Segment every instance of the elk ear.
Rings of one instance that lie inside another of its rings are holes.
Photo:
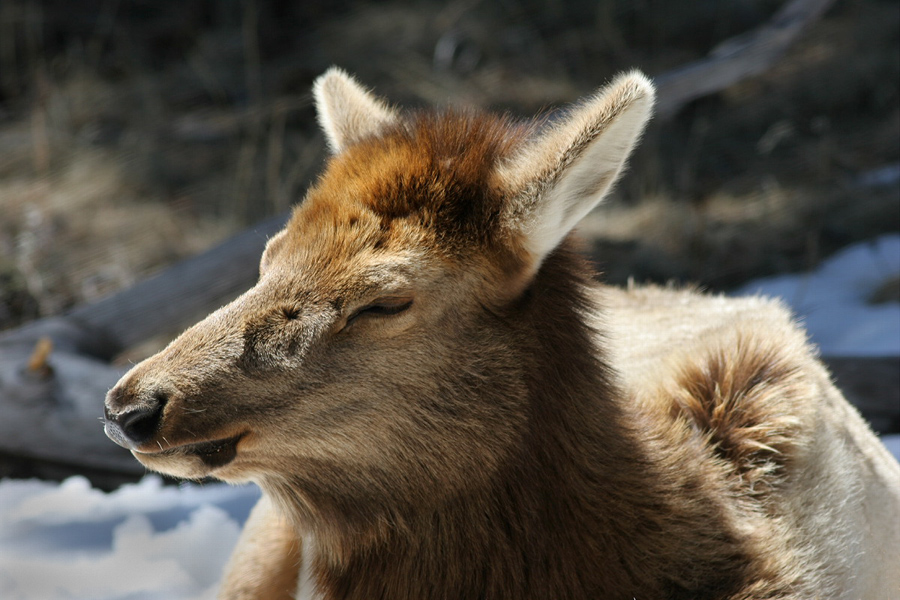
[[[603,199],[619,176],[625,162],[651,115],[654,98],[654,89],[649,79],[640,72],[634,71],[619,76],[610,84],[582,103],[569,110],[561,119],[542,130],[508,161],[498,167],[497,173],[512,198],[505,208],[502,221],[523,244],[528,253],[530,272],[535,272],[543,260],[587,213]]]
[[[332,67],[315,81],[313,91],[319,122],[325,134],[330,150],[336,154],[364,138],[377,134],[387,126],[398,122],[398,115],[394,109],[363,87],[352,77],[337,67]]]

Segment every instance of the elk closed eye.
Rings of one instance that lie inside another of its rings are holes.
[[[384,317],[396,315],[409,309],[412,304],[412,299],[386,299],[362,307],[352,314],[347,320],[345,327],[348,326],[360,317]]]

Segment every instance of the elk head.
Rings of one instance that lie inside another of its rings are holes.
[[[557,121],[537,126],[488,115],[450,111],[402,114],[376,98],[340,70],[332,69],[317,80],[314,91],[319,115],[332,155],[324,173],[294,212],[285,229],[270,239],[261,260],[258,284],[181,335],[164,350],[131,369],[106,397],[106,434],[150,469],[180,477],[259,482],[265,488],[288,484],[309,512],[339,511],[345,519],[366,507],[367,514],[379,514],[378,507],[423,505],[482,482],[522,443],[530,412],[523,354],[531,351],[518,309],[546,260],[574,226],[609,191],[649,117],[653,101],[652,85],[639,72],[622,75]]]

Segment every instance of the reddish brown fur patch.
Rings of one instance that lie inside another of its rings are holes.
[[[442,249],[456,253],[472,253],[473,245],[480,249],[497,249],[498,218],[504,198],[492,172],[497,161],[508,155],[527,130],[498,116],[447,111],[442,113],[422,113],[386,131],[383,136],[362,141],[331,160],[328,170],[309,197],[309,201],[326,204],[329,213],[352,204],[378,217],[382,232],[381,243],[389,247],[403,239],[395,233],[405,224],[418,226],[439,234]]]

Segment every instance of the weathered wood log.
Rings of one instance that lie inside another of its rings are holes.
[[[109,364],[108,360],[117,353],[153,335],[169,332],[174,333],[251,286],[257,276],[257,264],[267,238],[282,227],[286,217],[278,216],[257,225],[210,250],[176,265],[158,275],[100,301],[77,308],[66,315],[42,319],[0,335],[0,453],[57,463],[63,471],[65,464],[127,474],[139,474],[144,470],[127,452],[110,443],[103,433],[101,421],[103,396],[126,370]],[[49,340],[53,347],[43,358],[35,356],[35,348]]]
[[[35,347],[35,340],[23,330],[0,338],[0,453],[36,460],[70,465],[73,473],[81,466],[106,471],[137,475],[143,471],[127,451],[111,446],[105,438],[100,420],[104,395],[125,370],[113,367],[106,362],[66,347],[66,341],[80,334],[72,332],[69,324],[62,320],[47,321],[39,329],[48,336],[40,339],[53,339],[54,333],[59,333],[63,342],[59,349],[53,349],[42,363],[30,368],[28,364]]]

